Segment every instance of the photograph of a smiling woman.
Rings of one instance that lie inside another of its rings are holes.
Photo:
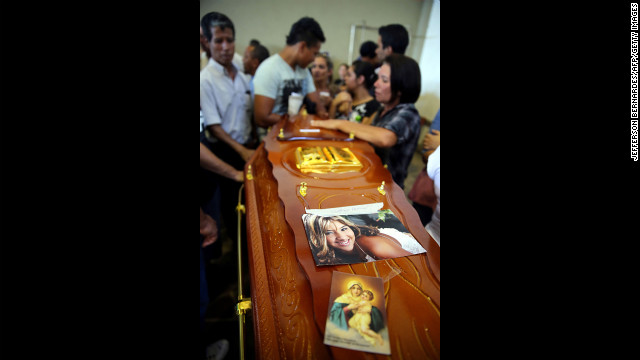
[[[369,223],[379,214],[369,214],[334,216],[323,216],[311,214],[303,214],[302,218],[316,265],[330,265],[359,263],[407,256],[427,252],[397,219],[394,214],[386,214],[388,220],[374,226]]]

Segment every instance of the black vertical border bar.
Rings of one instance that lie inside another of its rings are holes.
[[[638,111],[639,113],[638,102],[639,81],[638,76],[638,57],[639,53],[638,42],[638,27],[639,25],[638,16],[640,9],[638,2],[630,2],[630,61],[631,65],[630,70],[630,78],[631,82],[630,93],[631,97],[630,126],[630,157],[634,162],[638,162]]]

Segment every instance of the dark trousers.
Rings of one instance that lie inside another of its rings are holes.
[[[239,191],[242,184],[226,177],[219,175],[215,175],[217,179],[217,183],[219,188],[220,203],[220,213],[222,222],[227,234],[235,242],[237,238],[237,221],[238,223],[236,208],[238,201]],[[225,143],[219,141],[211,145],[212,152],[222,160],[233,167],[238,170],[243,170],[245,162],[238,153]],[[244,204],[244,195],[242,202]]]
[[[415,208],[420,218],[422,225],[424,226],[431,221],[431,218],[433,214],[433,210],[431,207],[422,205],[414,202],[412,202],[413,207]]]
[[[205,265],[203,252],[202,245],[202,240],[203,238],[201,234],[200,239],[200,336],[201,358],[206,358],[206,352],[207,340],[205,336],[205,316],[209,302],[208,289],[208,284],[206,278]]]
[[[219,176],[216,174],[202,168],[199,168],[199,203],[204,213],[210,216],[215,220],[219,231],[221,226],[220,215],[220,191]],[[222,252],[222,242],[217,241],[213,244],[208,246],[204,249],[204,254],[205,262],[220,256]],[[208,149],[213,151],[211,145],[201,133],[201,143],[205,145]]]
[[[218,241],[204,249],[205,261],[212,259],[222,260],[214,266],[209,265],[208,270],[209,294],[212,299],[217,290],[224,289],[237,282],[237,278],[229,273],[236,274],[237,270],[238,242],[238,214],[236,208],[238,204],[239,191],[243,184],[217,174],[213,174],[216,180],[217,188],[214,197],[219,207],[219,217],[221,221],[218,222],[219,237]],[[245,161],[227,144],[220,142],[210,143],[210,149],[217,157],[238,170],[244,170]],[[230,239],[232,245],[230,253],[221,258],[221,250],[212,254],[216,256],[208,256],[209,248],[217,246],[221,249],[225,239]],[[240,239],[246,239],[246,220],[245,215],[241,213]],[[241,240],[242,254],[246,254],[246,241]],[[241,199],[242,204],[247,203],[243,193]]]

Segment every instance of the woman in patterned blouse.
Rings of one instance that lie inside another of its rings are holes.
[[[390,172],[394,181],[403,189],[409,165],[416,148],[420,132],[420,116],[414,105],[420,95],[421,83],[420,69],[415,60],[400,54],[392,54],[386,57],[378,74],[378,79],[374,84],[376,100],[382,104],[381,108],[375,113],[371,126],[343,120],[312,120],[311,125],[323,128],[339,130],[371,143],[382,162]]]

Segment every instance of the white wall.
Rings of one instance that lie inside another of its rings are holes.
[[[236,31],[236,52],[242,55],[250,40],[254,38],[260,41],[272,54],[281,50],[285,46],[286,38],[292,25],[302,17],[309,16],[318,21],[327,39],[320,51],[328,51],[334,63],[334,78],[338,76],[335,72],[338,65],[348,60],[351,24],[364,25],[375,28],[394,23],[400,23],[408,29],[410,34],[410,43],[405,55],[413,57],[421,66],[421,75],[423,79],[423,93],[431,94],[435,79],[438,79],[437,103],[439,107],[439,62],[437,69],[437,75],[428,73],[435,71],[431,62],[426,64],[430,66],[424,69],[420,59],[431,47],[431,43],[423,44],[433,31],[431,24],[434,20],[432,8],[434,0],[200,0],[200,17],[211,11],[217,11],[226,15],[233,21]],[[370,40],[377,42],[377,30],[368,30],[363,33],[357,32],[354,47],[356,54],[362,41]],[[418,101],[427,104],[426,109],[430,112],[434,100],[430,97]],[[438,63],[439,61],[439,0],[436,0],[438,4],[437,26],[438,30]],[[426,113],[422,115],[432,119],[434,114]],[[427,83],[429,87],[425,89],[425,78],[430,79]]]
[[[421,70],[421,95],[416,103],[416,107],[422,116],[432,121],[440,106],[440,0],[435,0],[430,7],[429,18],[427,27],[424,33],[425,38],[419,62]],[[426,1],[423,10],[423,16],[426,12]]]

